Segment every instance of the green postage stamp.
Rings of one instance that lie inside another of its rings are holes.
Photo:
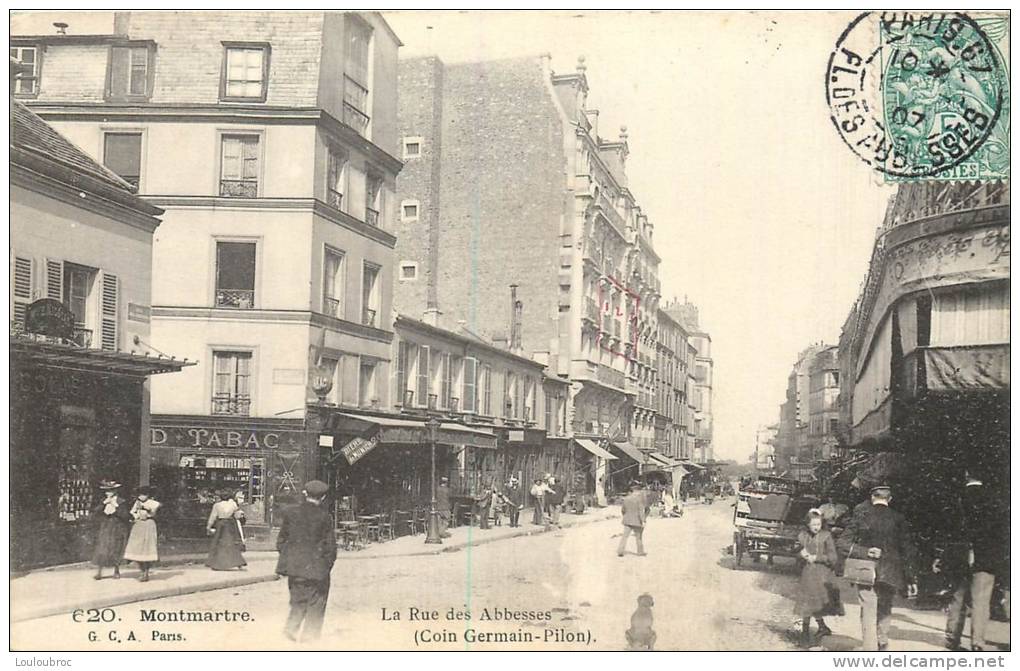
[[[884,12],[861,14],[841,35],[826,72],[827,97],[833,122],[845,143],[863,160],[892,182],[927,180],[993,180],[1009,178],[1009,142],[1008,17],[1004,15],[971,16],[954,12],[930,13]]]

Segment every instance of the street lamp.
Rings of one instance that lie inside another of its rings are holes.
[[[438,432],[441,422],[435,417],[431,417],[424,423],[428,430],[431,448],[431,499],[425,544],[442,544],[440,529],[439,512],[437,508],[436,487],[436,449],[438,437]]]

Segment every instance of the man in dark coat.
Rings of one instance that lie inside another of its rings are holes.
[[[329,487],[321,481],[311,480],[304,485],[305,502],[283,510],[283,520],[277,541],[279,557],[276,573],[287,577],[290,596],[290,611],[285,628],[285,635],[296,642],[303,623],[305,639],[314,640],[320,636],[330,585],[330,573],[336,558],[337,549],[332,518],[321,506]]]
[[[863,650],[883,650],[887,648],[893,600],[896,593],[906,588],[909,593],[917,589],[913,582],[915,553],[908,524],[904,516],[890,507],[892,496],[890,487],[883,485],[871,488],[871,503],[857,506],[851,519],[837,543],[840,552],[849,558],[870,559],[876,562],[876,577],[874,586],[858,586],[861,614]]]
[[[519,516],[524,504],[523,493],[516,478],[511,478],[508,482],[504,490],[503,495],[508,504],[509,523],[510,527],[519,527]]]
[[[445,538],[450,537],[448,530],[451,518],[451,497],[448,477],[444,476],[440,478],[440,483],[436,490],[436,507],[439,514],[440,537]]]
[[[967,596],[971,602],[971,643],[973,651],[985,651],[985,632],[990,616],[991,599],[996,576],[1002,575],[1008,566],[1009,528],[1009,513],[999,509],[988,493],[982,481],[972,475],[968,475],[962,501],[964,529],[964,535],[969,546],[969,557],[957,562],[965,565],[956,571],[957,585],[949,608],[946,629],[946,648],[958,651],[965,621]]]
[[[622,522],[624,529],[617,552],[618,556],[623,557],[625,553],[627,541],[632,532],[635,536],[638,556],[646,556],[643,546],[643,531],[647,517],[648,509],[648,498],[640,483],[631,483],[630,491],[624,498],[621,503]]]

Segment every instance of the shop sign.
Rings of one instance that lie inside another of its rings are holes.
[[[73,313],[62,303],[54,299],[45,298],[34,301],[26,307],[25,320],[25,332],[64,339],[72,339],[75,326],[75,319]]]
[[[291,447],[299,445],[300,435],[295,439],[295,432],[282,432],[251,430],[231,430],[219,428],[187,427],[170,427],[164,428],[152,427],[150,431],[151,437],[150,444],[155,447],[220,448],[232,448],[246,450],[276,449],[282,446]]]
[[[127,320],[145,323],[149,323],[151,319],[151,309],[149,306],[135,303],[128,303]]]
[[[341,452],[351,466],[359,460],[378,445],[378,436],[374,436],[369,439],[360,437],[356,437],[341,448]]]

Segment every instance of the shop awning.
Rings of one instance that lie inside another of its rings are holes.
[[[588,439],[575,439],[575,442],[583,448],[595,456],[608,460],[614,460],[618,458],[616,457],[593,441]]]
[[[704,470],[705,467],[690,461],[682,461],[681,463],[684,467],[688,469],[699,470]]]
[[[670,469],[680,465],[681,462],[661,453],[657,451],[652,451],[649,455],[654,461]]]
[[[89,349],[74,345],[41,340],[25,335],[10,335],[10,355],[12,359],[47,368],[63,370],[101,373],[140,377],[163,373],[176,372],[195,363],[163,356],[149,356],[96,349]]]
[[[629,442],[624,441],[622,442],[614,442],[613,445],[632,460],[640,464],[645,463],[645,455]]]
[[[388,416],[365,415],[353,413],[336,413],[328,419],[326,426],[327,431],[346,431],[359,434],[377,431],[378,442],[386,444],[429,445],[428,430],[423,420]],[[442,422],[438,430],[437,442],[441,444],[454,445],[462,445],[486,449],[496,449],[496,436],[491,431],[450,422]]]

